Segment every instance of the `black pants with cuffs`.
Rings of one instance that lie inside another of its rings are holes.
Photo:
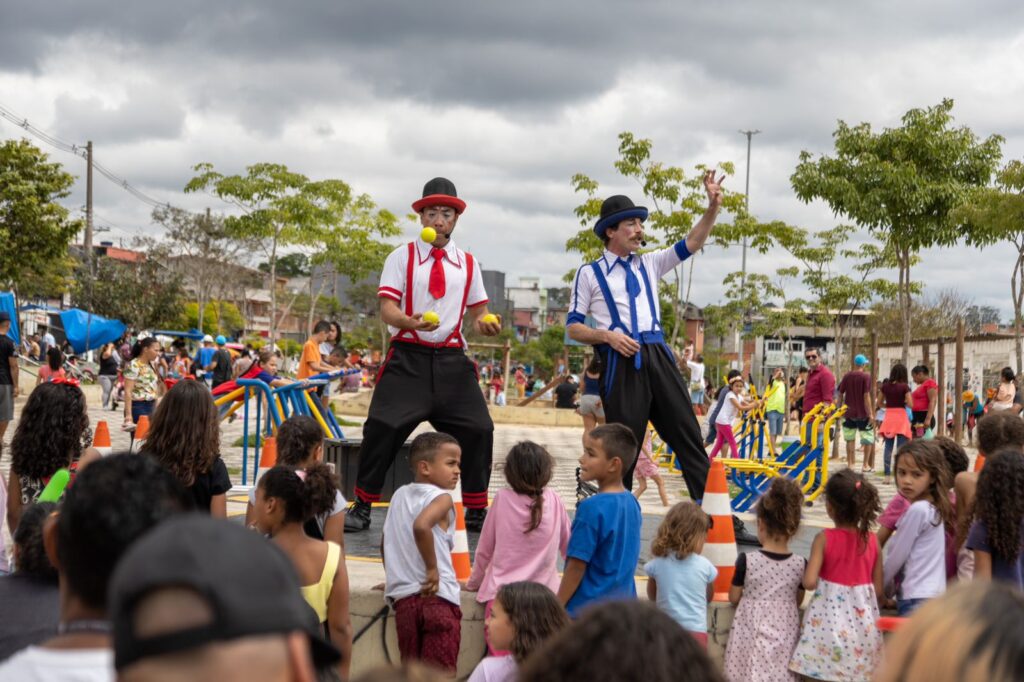
[[[427,421],[438,431],[452,435],[461,447],[461,483],[464,506],[469,509],[485,509],[488,503],[487,493],[491,471],[494,427],[478,382],[475,365],[460,348],[436,348],[398,341],[393,343],[380,371],[364,426],[356,488],[356,497],[365,502],[379,501],[387,471],[407,438],[420,423]]]
[[[678,458],[691,499],[696,500],[702,499],[710,466],[697,420],[690,400],[688,387],[665,347],[655,344],[641,344],[642,363],[639,370],[635,369],[634,358],[618,357],[610,386],[606,387],[606,376],[601,373],[601,396],[607,423],[621,423],[632,431],[642,448],[649,420],[661,438],[672,450]],[[636,459],[623,477],[626,490],[631,489]],[[604,348],[605,372],[608,368],[607,353],[616,353],[611,348]]]

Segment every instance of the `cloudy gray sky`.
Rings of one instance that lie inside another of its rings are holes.
[[[589,0],[501,3],[439,0],[429,3],[360,0],[283,3],[232,0],[221,2],[0,2],[0,103],[68,142],[94,141],[97,160],[153,196],[189,208],[219,207],[212,197],[181,194],[195,163],[208,160],[225,173],[242,172],[247,164],[273,160],[315,178],[339,177],[397,213],[405,213],[427,178],[442,174],[453,179],[469,204],[456,238],[486,265],[515,277],[535,274],[552,286],[578,261],[564,251],[564,241],[578,229],[569,177],[580,171],[602,182],[602,193],[640,193],[614,173],[618,133],[628,130],[653,140],[656,159],[691,169],[697,163],[737,162],[737,175],[726,183],[742,191],[746,140],[737,130],[757,127],[751,166],[751,210],[762,220],[778,219],[822,230],[837,224],[824,203],[803,205],[794,197],[788,181],[800,151],[829,152],[836,120],[896,126],[905,110],[955,98],[955,118],[981,135],[1004,134],[1004,158],[1024,158],[1024,5],[1017,2],[758,2],[702,3]],[[915,274],[931,288],[956,287],[980,304],[996,305],[1009,315],[1009,276],[1015,255],[1004,247],[966,252],[958,248],[926,253]],[[95,186],[96,223],[114,228],[99,237],[121,239],[152,230],[147,206],[100,177]],[[740,250],[708,248],[696,264],[693,299],[701,305],[722,299],[722,275],[739,268]],[[786,263],[782,256],[751,256],[749,268],[766,273]],[[55,150],[53,156],[84,177],[84,163]],[[68,204],[84,205],[84,179]],[[18,128],[0,120],[3,137],[17,136]]]

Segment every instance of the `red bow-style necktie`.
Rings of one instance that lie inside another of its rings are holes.
[[[445,256],[445,251],[435,247],[431,252],[434,262],[431,269],[429,281],[429,291],[435,299],[439,299],[444,296],[446,289],[446,283],[442,260]]]

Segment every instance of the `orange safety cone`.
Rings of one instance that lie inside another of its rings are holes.
[[[150,425],[149,417],[145,415],[140,416],[135,428],[132,445],[130,451],[133,454],[138,452],[146,439],[147,438]]]
[[[106,456],[110,454],[112,450],[111,439],[108,424],[104,419],[97,422],[93,440],[93,446],[102,456]]]
[[[712,518],[713,524],[709,532],[702,553],[719,571],[714,583],[715,601],[727,601],[729,588],[732,582],[738,553],[732,519],[732,512],[723,462],[716,458],[711,463],[701,507]]]
[[[277,457],[276,438],[273,436],[267,436],[263,442],[263,446],[260,457],[260,461],[256,478],[254,485],[258,483],[260,479],[267,471],[275,466],[277,462]]]
[[[454,571],[457,581],[462,582],[468,581],[471,574],[471,565],[463,504],[460,481],[452,492],[455,509],[455,520],[456,518],[454,545],[451,554]]]
[[[985,464],[986,459],[985,455],[979,452],[976,458],[973,470],[974,473],[980,472],[983,468]]]

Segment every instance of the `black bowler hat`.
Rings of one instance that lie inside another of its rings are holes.
[[[600,217],[593,230],[599,237],[603,237],[606,230],[617,225],[621,221],[633,218],[647,219],[649,210],[645,207],[635,206],[630,198],[624,195],[615,195],[605,199],[601,206]]]
[[[414,211],[418,213],[430,206],[445,206],[453,208],[460,216],[466,207],[466,203],[457,197],[455,185],[449,179],[438,177],[427,182],[424,186],[422,198],[411,205]]]

